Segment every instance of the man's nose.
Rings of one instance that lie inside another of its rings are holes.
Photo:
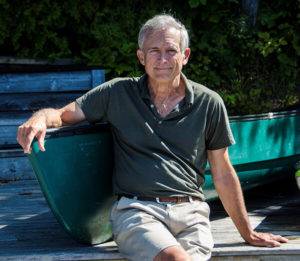
[[[163,51],[160,52],[160,56],[159,59],[163,62],[164,62],[168,61],[168,57],[167,52],[163,50]]]

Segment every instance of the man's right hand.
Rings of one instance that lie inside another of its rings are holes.
[[[34,115],[26,122],[19,127],[18,130],[17,140],[24,150],[24,153],[31,153],[31,145],[34,138],[35,137],[36,137],[38,141],[38,145],[41,151],[45,151],[44,144],[44,140],[47,128],[45,116],[41,115]]]
[[[38,141],[38,145],[41,151],[45,151],[44,144],[44,140],[47,128],[56,128],[60,127],[64,125],[72,125],[85,120],[85,116],[79,105],[75,102],[73,102],[60,109],[54,109],[50,108],[41,110],[37,112],[26,122],[19,127],[18,130],[17,140],[24,150],[24,153],[31,153],[31,145],[34,138],[36,137]]]

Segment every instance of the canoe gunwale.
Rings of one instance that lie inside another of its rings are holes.
[[[110,131],[110,125],[106,122],[101,122],[93,123],[85,122],[72,126],[67,126],[56,128],[52,128],[47,130],[46,135],[46,139],[61,137],[77,135],[96,133],[102,132],[106,132]],[[234,122],[256,121],[263,120],[269,120],[282,118],[287,117],[293,117],[300,116],[300,109],[295,110],[276,112],[272,112],[260,114],[253,114],[245,115],[229,116],[229,120],[231,123]]]
[[[298,110],[283,111],[279,112],[272,112],[260,114],[253,114],[238,116],[229,116],[230,123],[231,122],[250,121],[265,120],[269,120],[287,117],[292,117],[299,116],[300,114],[300,109],[296,109]]]
[[[107,132],[110,130],[110,125],[106,122],[101,122],[93,124],[85,122],[78,125],[70,126],[66,126],[58,128],[52,128],[47,130],[45,138],[46,139],[56,138],[61,137],[79,135],[96,133]]]

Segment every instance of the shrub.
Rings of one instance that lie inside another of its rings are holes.
[[[299,102],[299,98],[295,88],[299,83],[299,67],[298,63],[300,54],[299,34],[300,16],[300,0],[260,1],[256,23],[254,17],[249,17],[243,10],[239,0],[189,0],[184,2],[177,0],[156,1],[128,0],[99,0],[64,0],[42,0],[38,1],[28,0],[0,0],[0,55],[41,59],[73,58],[78,63],[101,66],[106,69],[107,79],[119,76],[135,76],[144,73],[136,57],[137,35],[141,24],[154,15],[162,12],[171,13],[185,24],[190,33],[192,54],[189,62],[184,71],[191,79],[204,84],[220,93],[227,105],[230,114],[244,114],[265,112]]]

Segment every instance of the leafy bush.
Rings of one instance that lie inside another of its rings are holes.
[[[154,15],[162,12],[171,13],[185,24],[190,33],[192,54],[189,62],[184,71],[191,79],[204,84],[220,93],[227,105],[230,114],[244,114],[265,112],[299,102],[299,97],[295,86],[299,85],[300,28],[300,0],[260,1],[256,25],[244,12],[239,0],[190,0],[186,1],[172,0],[161,1],[123,0],[88,0],[84,1],[78,0],[42,0],[38,1],[28,0],[0,0],[0,55],[54,60],[69,57],[80,63],[91,65],[98,65],[106,68],[107,79],[119,76],[133,76],[142,74],[143,70],[136,57],[138,31],[143,22]]]

